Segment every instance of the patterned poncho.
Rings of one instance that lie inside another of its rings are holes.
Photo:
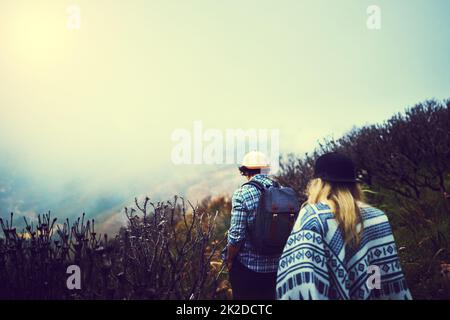
[[[361,206],[361,211],[364,227],[359,245],[353,247],[344,243],[344,236],[329,206],[325,204],[319,203],[314,205],[306,205],[301,211],[285,247],[279,263],[277,282],[277,299],[284,299],[411,299],[400,264],[394,239],[388,219],[382,211],[368,206]],[[379,279],[377,283],[374,276]]]

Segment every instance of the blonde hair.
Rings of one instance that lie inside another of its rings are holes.
[[[315,204],[321,202],[329,205],[333,212],[338,223],[343,230],[346,244],[350,243],[356,245],[360,243],[360,237],[363,227],[362,218],[358,202],[363,202],[363,193],[358,183],[331,183],[318,178],[317,178],[310,181],[307,187],[308,204]],[[361,227],[358,233],[357,226],[361,222]]]

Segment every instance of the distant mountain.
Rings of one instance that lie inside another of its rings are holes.
[[[216,170],[211,170],[194,175],[188,178],[169,180],[150,189],[148,193],[137,195],[139,199],[148,195],[152,201],[164,201],[172,199],[176,195],[182,196],[190,201],[194,204],[202,200],[208,196],[216,196],[225,194],[230,196],[239,186],[245,182],[244,178],[240,176],[236,168],[224,168]],[[120,227],[125,225],[127,221],[123,209],[126,206],[133,206],[135,199],[131,199],[122,204],[113,208],[107,210],[98,215],[97,219],[99,223],[98,232],[105,233],[111,234],[117,231]]]
[[[24,227],[24,217],[29,221],[37,220],[37,215],[51,211],[53,217],[58,217],[58,223],[63,223],[67,217],[71,222],[85,212],[88,219],[96,219],[95,224],[98,232],[112,234],[127,222],[123,207],[134,205],[134,197],[142,197],[149,196],[153,202],[170,200],[175,195],[182,196],[194,204],[206,197],[225,194],[229,195],[245,181],[235,166],[198,166],[176,167],[161,170],[162,174],[167,171],[167,178],[163,178],[145,174],[136,178],[136,182],[132,187],[128,188],[126,183],[113,184],[96,188],[91,181],[85,180],[64,182],[59,180],[52,183],[44,183],[40,180],[16,172],[5,166],[0,166],[0,218],[9,219],[9,212],[14,211],[14,225],[19,229]]]

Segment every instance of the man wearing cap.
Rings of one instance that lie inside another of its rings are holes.
[[[228,244],[226,250],[226,259],[229,271],[230,280],[233,290],[233,298],[238,300],[251,299],[266,300],[275,299],[276,274],[280,255],[269,256],[265,255],[259,255],[254,247],[248,238],[248,227],[254,222],[258,203],[262,192],[252,185],[243,185],[234,192],[232,199],[232,206],[230,228],[228,232]],[[265,155],[261,152],[253,151],[246,154],[239,169],[242,175],[246,177],[247,181],[256,181],[261,183],[267,187],[273,186],[274,182],[269,177],[270,166]]]

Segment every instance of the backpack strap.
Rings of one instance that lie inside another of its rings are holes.
[[[243,184],[242,187],[246,185],[251,185],[255,187],[261,192],[263,193],[264,192],[266,188],[265,185],[258,181],[257,181],[252,180],[248,182]]]
[[[259,191],[263,192],[269,187],[267,187],[262,183],[259,181],[254,180],[250,180],[249,182],[243,184],[242,186],[248,185],[252,185],[256,187]],[[280,188],[280,184],[277,181],[271,180],[273,184],[272,186],[278,188]]]
[[[249,185],[253,186],[258,189],[261,193],[261,197],[262,197],[266,189],[267,189],[266,186],[262,183],[258,181],[251,180],[251,181],[245,183],[240,187],[246,186],[244,185]],[[247,232],[251,232],[248,224],[248,220],[246,218],[246,224]],[[245,239],[244,241],[246,241]]]

